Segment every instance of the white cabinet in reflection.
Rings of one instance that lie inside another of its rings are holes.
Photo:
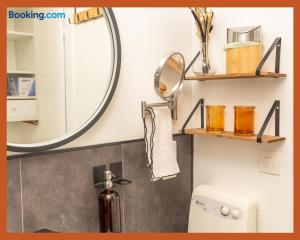
[[[26,20],[18,18],[8,18],[7,21],[7,119],[8,123],[28,121],[37,123],[38,119],[38,100],[36,92],[37,91],[36,82],[36,50],[35,27],[35,23],[34,19],[26,19]],[[21,10],[20,8],[11,8],[7,10],[17,12]],[[25,11],[25,8],[21,9]]]

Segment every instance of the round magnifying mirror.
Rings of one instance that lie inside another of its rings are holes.
[[[162,59],[158,68],[155,74],[155,79],[154,84],[156,93],[164,100],[169,101],[177,97],[181,90],[182,91],[185,66],[184,58],[182,54],[175,52],[168,55]]]

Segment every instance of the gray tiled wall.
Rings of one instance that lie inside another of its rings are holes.
[[[150,182],[149,171],[145,168],[146,158],[144,141],[124,143],[81,150],[43,155],[10,160],[8,162],[8,232],[21,232],[23,228],[25,232],[32,232],[42,228],[46,228],[60,232],[99,232],[97,196],[99,190],[94,188],[92,170],[94,166],[123,161],[124,177],[133,181],[131,185],[121,186],[116,185],[116,190],[121,194],[122,219],[124,232],[186,232],[187,228],[190,200],[192,189],[192,137],[182,135],[176,136],[178,161],[181,172],[176,178],[164,181]]]

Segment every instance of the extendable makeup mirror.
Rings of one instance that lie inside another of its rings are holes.
[[[171,110],[172,114],[172,118],[176,120],[177,118],[177,98],[183,87],[183,81],[185,70],[185,63],[184,58],[182,54],[176,52],[172,52],[163,58],[160,63],[155,73],[154,78],[154,88],[159,97],[168,102],[160,103],[146,104],[145,100],[142,103],[142,117],[145,118],[146,114],[147,108],[152,107],[159,107],[168,106]]]
[[[154,78],[154,87],[157,94],[164,100],[169,101],[177,97],[182,89],[183,85],[183,81],[185,64],[182,54],[178,53],[172,53],[162,59],[159,66],[156,71]]]

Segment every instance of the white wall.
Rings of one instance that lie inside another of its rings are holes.
[[[121,70],[118,84],[114,95],[110,104],[105,112],[95,125],[87,132],[79,138],[71,143],[60,148],[65,148],[83,146],[134,139],[143,137],[143,124],[141,116],[141,101],[154,102],[160,102],[162,101],[156,94],[154,90],[154,74],[162,57],[173,51],[181,52],[185,57],[188,63],[191,59],[191,53],[192,19],[188,8],[113,8],[120,34],[122,51]],[[191,83],[185,83],[184,89],[179,98],[178,107],[178,121],[174,121],[174,132],[180,129],[189,112],[192,101],[192,94]],[[87,64],[97,65],[97,63],[89,62]],[[8,152],[8,156],[16,153]]]
[[[225,53],[222,49],[226,40],[226,28],[236,26],[262,25],[265,51],[277,36],[282,37],[281,58],[280,70],[289,76],[284,80],[247,80],[241,81],[237,80],[208,82],[193,82],[193,100],[194,104],[200,97],[204,97],[206,104],[226,104],[225,130],[233,130],[234,118],[233,105],[256,105],[256,119],[255,130],[258,131],[274,100],[279,99],[281,103],[281,114],[280,133],[287,138],[284,142],[265,145],[261,144],[211,138],[195,137],[194,146],[194,186],[204,183],[239,190],[253,194],[259,203],[259,214],[258,231],[263,232],[285,232],[293,230],[293,10],[280,8],[214,8],[215,17],[213,34],[211,38],[212,57],[219,73],[225,72]],[[261,149],[267,149],[279,153],[281,176],[270,175],[259,172],[258,167],[258,155]],[[269,126],[266,134],[274,134],[274,118]],[[274,60],[266,65],[265,69],[274,71]]]
[[[113,48],[109,26],[107,24],[105,17],[100,17],[91,21],[78,24],[69,24],[65,19],[65,46],[66,56],[65,60],[66,68],[66,106],[67,120],[66,122],[67,132],[71,132],[79,127],[87,121],[94,113],[105,96],[110,80],[112,72],[111,70],[113,58]],[[65,8],[64,10],[68,18],[72,18],[74,14],[74,8]],[[86,10],[85,8],[77,8],[77,13]]]
[[[105,113],[95,125],[85,134],[78,139],[63,147],[70,147],[120,141],[134,139],[143,137],[143,125],[141,117],[141,101],[154,102],[159,102],[163,101],[155,94],[153,87],[155,71],[162,57],[172,51],[179,51],[185,56],[187,63],[191,58],[191,51],[192,19],[188,8],[113,8],[119,28],[122,49],[121,71],[117,88],[113,98]],[[192,99],[191,92],[191,84],[186,83],[183,92],[179,98],[179,120],[174,122],[174,132],[178,130],[189,113]]]
[[[210,138],[195,137],[194,148],[194,186],[204,183],[241,190],[251,193],[257,198],[260,207],[258,228],[260,232],[293,231],[293,225],[293,127],[293,33],[292,10],[279,8],[267,9],[215,8],[214,30],[211,39],[212,57],[219,73],[225,72],[225,54],[222,49],[226,40],[226,30],[227,26],[262,25],[265,45],[267,48],[278,35],[282,37],[281,71],[288,74],[287,80],[250,80],[240,81],[236,80],[226,81],[185,83],[184,90],[179,99],[179,120],[174,122],[174,133],[179,129],[199,97],[205,97],[206,104],[219,103],[226,105],[226,130],[233,130],[233,105],[240,104],[250,104],[256,106],[256,131],[258,130],[274,100],[278,98],[281,102],[281,135],[288,137],[285,142],[267,145]],[[194,33],[192,18],[187,8],[113,8],[120,32],[122,48],[122,61],[119,82],[114,96],[107,110],[98,122],[85,134],[78,139],[64,147],[72,147],[141,138],[143,134],[143,126],[141,118],[140,102],[144,100],[150,102],[161,101],[153,89],[153,75],[161,58],[170,51],[178,51],[184,54],[186,62],[190,62],[192,56],[191,52]],[[281,171],[280,176],[267,175],[259,172],[257,166],[257,155],[263,147],[280,153]],[[274,125],[272,122],[266,133],[272,133]],[[266,68],[273,70],[273,63],[268,63]],[[193,125],[200,126],[200,121],[196,120]],[[194,50],[196,45],[194,38]]]

